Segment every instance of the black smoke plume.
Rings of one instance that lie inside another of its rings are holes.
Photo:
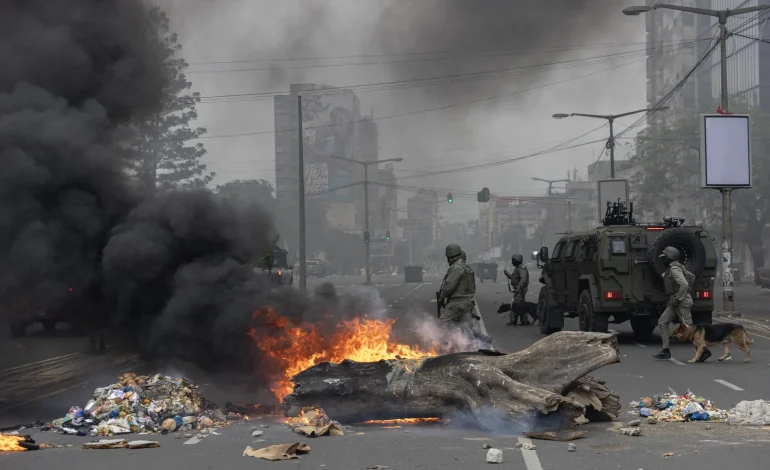
[[[125,153],[117,148],[116,132],[130,124],[130,119],[157,111],[165,81],[147,34],[144,5],[138,0],[4,0],[0,5],[0,249],[0,283],[3,323],[27,316],[36,309],[52,311],[73,310],[77,321],[92,329],[109,325],[138,339],[147,351],[182,357],[206,364],[246,366],[254,349],[245,335],[255,306],[276,303],[296,314],[307,306],[286,293],[274,294],[254,272],[253,264],[271,245],[273,226],[267,212],[258,207],[239,207],[205,190],[144,195],[136,192],[129,173]],[[242,364],[233,364],[232,357],[243,359]]]

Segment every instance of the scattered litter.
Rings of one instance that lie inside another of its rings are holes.
[[[564,442],[579,439],[586,437],[587,431],[575,431],[570,432],[564,431],[559,431],[557,432],[525,432],[524,435],[529,438],[535,439],[557,441]]]
[[[256,431],[256,430],[251,433],[252,438],[253,437],[259,437],[263,435],[263,431]]]
[[[575,444],[571,443],[569,443],[568,446],[568,451],[571,452],[575,452],[577,448]]]
[[[156,441],[148,441],[144,440],[136,441],[128,441],[121,439],[113,439],[111,440],[102,440],[86,443],[82,445],[82,449],[122,449],[126,448],[131,449],[158,448],[160,447],[160,443]]]
[[[651,416],[646,419],[647,424],[655,425],[658,422],[656,418]]]
[[[742,426],[761,426],[770,425],[770,402],[763,400],[755,400],[753,401],[741,401],[733,408],[728,413],[727,423],[731,425]]]
[[[631,428],[622,428],[620,429],[620,433],[621,435],[632,436],[641,436],[642,434],[642,429],[638,427],[635,427]]]
[[[190,432],[195,428],[207,428],[213,426],[222,413],[203,398],[196,385],[184,378],[173,378],[160,375],[144,376],[128,373],[122,375],[117,383],[94,390],[92,397],[83,408],[76,406],[70,408],[65,417],[54,420],[47,429],[54,429],[63,434],[101,436],[135,433],[160,432],[164,434],[176,431]]]
[[[626,424],[630,427],[636,427],[640,426],[641,422],[640,420],[633,420],[631,421],[630,421]]]
[[[493,463],[498,464],[503,463],[503,455],[502,450],[493,448],[488,450],[486,457],[486,463]]]
[[[482,445],[482,448],[485,449],[489,449],[492,447],[488,444],[486,443]]]
[[[531,443],[523,443],[521,446],[522,449],[527,450],[536,450],[537,448],[537,446]]]
[[[674,456],[676,454],[669,452],[668,453],[664,453],[663,456],[663,457],[667,458],[668,457]]]
[[[316,408],[308,408],[302,410],[299,416],[291,418],[287,421],[287,425],[295,432],[310,437],[317,437],[325,435],[334,436],[343,436],[344,432],[341,426],[338,422],[331,420],[322,409]]]
[[[293,443],[289,444],[282,444],[274,445],[259,449],[254,449],[248,445],[243,452],[243,456],[246,456],[273,461],[282,460],[298,459],[301,454],[307,454],[311,452],[311,449],[309,445],[299,443]]]
[[[228,414],[228,420],[231,413],[235,416],[231,419],[235,420],[242,419],[242,417],[246,417],[256,415],[265,415],[274,414],[276,411],[276,407],[272,405],[267,405],[253,404],[238,402],[229,402],[225,404],[225,410]]]
[[[725,410],[717,409],[710,400],[695,395],[688,391],[686,395],[678,395],[672,391],[671,393],[642,398],[637,404],[638,416],[646,418],[649,424],[652,420],[670,422],[706,421],[717,422],[724,422],[729,414]]]
[[[516,443],[516,447],[518,448],[522,448],[523,446],[523,444],[521,443]]]
[[[712,428],[712,426],[708,425],[706,425],[705,428],[707,430],[711,430]],[[728,418],[729,420],[729,415]]]

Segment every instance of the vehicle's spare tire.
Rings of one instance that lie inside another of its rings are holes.
[[[691,272],[697,276],[703,271],[706,259],[706,250],[699,236],[689,230],[682,228],[674,227],[662,231],[658,237],[651,243],[648,252],[648,258],[651,265],[657,273],[662,275],[666,270],[665,262],[659,256],[666,247],[672,246],[679,250],[680,254],[680,262]]]

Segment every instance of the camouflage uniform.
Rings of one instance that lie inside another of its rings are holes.
[[[479,341],[479,348],[491,348],[493,340],[493,336],[485,335],[483,334],[481,326],[481,316],[476,315],[475,308],[476,302],[475,300],[476,284],[475,280],[476,276],[472,269],[466,265],[471,272],[472,283],[471,284],[471,295],[473,299],[474,309],[472,312],[473,319],[472,320],[474,333]],[[461,261],[466,264],[467,256],[464,250],[461,253]]]
[[[514,267],[513,272],[503,271],[510,280],[514,293],[509,314],[509,325],[516,325],[519,319],[522,325],[529,325],[530,323],[525,300],[528,289],[529,281],[529,276],[527,268],[523,263],[523,257],[519,254],[514,254],[511,259]]]
[[[662,340],[663,350],[653,357],[660,359],[670,359],[670,324],[678,318],[684,324],[692,325],[692,318],[690,310],[694,302],[690,294],[690,286],[685,274],[686,268],[679,262],[680,254],[675,247],[667,247],[659,257],[666,258],[668,264],[666,272],[663,277],[665,293],[669,296],[669,303],[659,319],[658,324]],[[704,359],[712,354],[708,351],[702,355]]]
[[[469,338],[476,338],[480,333],[477,329],[473,316],[474,308],[473,294],[475,293],[475,281],[473,271],[461,260],[462,252],[459,246],[455,244],[449,244],[446,249],[447,260],[450,266],[445,275],[440,290],[440,301],[444,307],[440,319],[447,327],[457,328]]]

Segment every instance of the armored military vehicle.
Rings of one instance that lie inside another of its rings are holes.
[[[718,261],[712,238],[703,226],[685,225],[685,218],[667,217],[659,224],[637,224],[633,216],[633,202],[627,210],[625,203],[608,203],[602,226],[590,231],[565,234],[556,244],[550,257],[546,246],[542,248],[538,256],[538,266],[541,270],[541,288],[538,301],[538,316],[541,333],[548,334],[559,331],[563,328],[565,317],[578,318],[581,331],[607,332],[609,323],[619,324],[630,320],[633,331],[639,336],[649,336],[656,326],[660,315],[667,305],[668,297],[664,292],[662,276],[665,272],[665,267],[659,255],[666,246],[675,246],[680,252],[683,265],[696,276],[695,286],[691,286],[693,322],[711,324],[712,320],[714,280]]]

